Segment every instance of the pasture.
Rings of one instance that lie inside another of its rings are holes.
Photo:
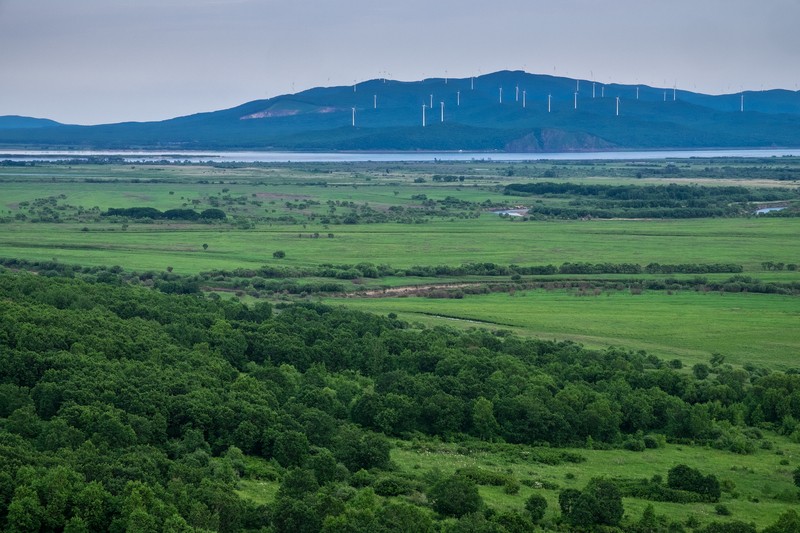
[[[691,183],[707,186],[750,184],[759,188],[791,190],[798,182],[784,179],[797,169],[794,160],[777,161],[594,162],[581,164],[540,162],[513,165],[489,162],[434,163],[254,165],[231,168],[199,165],[45,165],[0,168],[0,257],[90,266],[121,266],[128,271],[149,271],[191,275],[214,270],[257,269],[263,266],[303,268],[326,264],[353,265],[366,262],[399,270],[400,275],[345,282],[348,291],[359,287],[375,289],[442,283],[478,283],[503,280],[481,276],[424,278],[402,276],[409,267],[482,263],[505,265],[559,265],[563,263],[729,263],[743,266],[743,274],[764,281],[787,284],[800,281],[800,270],[764,270],[763,263],[800,264],[800,217],[754,217],[667,219],[512,220],[490,213],[493,209],[523,205],[567,206],[577,200],[555,195],[531,197],[505,195],[502,188],[508,183],[541,180],[587,184],[640,185]],[[777,369],[795,368],[800,346],[793,327],[800,315],[800,304],[795,296],[649,291],[639,295],[616,291],[577,298],[573,292],[539,290],[472,296],[459,300],[412,298],[351,298],[329,301],[381,313],[393,312],[416,323],[470,326],[480,324],[547,338],[569,339],[595,347],[618,345],[692,363],[706,360],[717,351],[736,364],[751,363]],[[123,219],[101,216],[109,208],[151,207],[159,210],[220,208],[228,214],[225,222]],[[617,279],[625,283],[636,275],[573,275],[547,279]],[[709,274],[709,280],[726,280],[730,274]],[[638,279],[670,277],[641,274]],[[284,251],[285,258],[272,257],[275,251]]]

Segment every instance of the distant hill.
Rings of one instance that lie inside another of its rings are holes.
[[[19,129],[40,128],[61,126],[61,124],[52,120],[12,115],[8,115],[6,116],[0,116],[0,129]]]
[[[484,150],[531,152],[612,150],[616,149],[800,147],[800,93],[782,90],[741,93],[717,96],[642,85],[611,84],[513,71],[504,71],[461,80],[436,78],[413,82],[376,79],[345,87],[316,88],[293,94],[249,102],[230,109],[186,116],[158,122],[109,124],[96,126],[24,125],[38,119],[22,119],[18,126],[0,126],[0,146],[122,149],[127,148],[301,150]],[[422,125],[424,104],[426,124]]]

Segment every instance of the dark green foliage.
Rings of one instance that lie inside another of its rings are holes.
[[[531,519],[534,523],[538,523],[544,516],[547,508],[547,500],[542,496],[538,494],[533,494],[525,501],[525,509],[529,514]]]
[[[301,530],[356,523],[378,531],[393,524],[419,524],[422,531],[434,522],[419,508],[373,506],[363,514],[351,504],[357,487],[415,500],[423,483],[390,470],[391,441],[384,435],[443,435],[464,441],[466,450],[499,449],[518,452],[517,442],[527,444],[524,461],[554,464],[586,460],[581,454],[556,448],[562,445],[612,446],[630,440],[655,448],[666,436],[715,444],[721,438],[759,439],[757,431],[728,422],[736,417],[784,425],[800,417],[793,399],[800,388],[800,375],[729,369],[718,360],[714,376],[699,381],[644,354],[612,349],[596,352],[571,343],[502,337],[483,331],[457,332],[443,328],[414,330],[394,319],[313,304],[248,307],[237,301],[215,301],[190,294],[168,294],[120,283],[118,269],[105,270],[118,281],[90,283],[73,278],[0,272],[0,505],[1,527],[31,530],[219,529],[229,531],[266,528]],[[663,501],[708,501],[719,496],[717,479],[684,467],[670,473],[670,484],[594,481],[582,491],[562,490],[559,502],[570,523],[615,523],[618,512],[616,493]],[[520,516],[471,516],[483,508],[476,483],[516,488],[513,477],[488,469],[466,468],[451,478],[440,479],[428,490],[429,500],[443,516],[466,516],[456,527],[518,527]],[[237,497],[238,478],[282,480],[276,502],[266,510]],[[730,389],[723,397],[711,395],[711,386]],[[172,284],[171,273],[147,277]],[[477,439],[506,441],[489,445]]]
[[[699,494],[707,501],[714,502],[718,501],[721,494],[720,484],[716,477],[712,474],[704,475],[698,470],[684,465],[677,465],[668,471],[668,487],[672,489],[693,492]]]
[[[596,478],[591,480],[583,490],[567,489],[561,492],[559,496],[559,503],[564,517],[572,525],[581,528],[585,528],[596,525],[605,525],[614,526],[618,525],[624,513],[621,493],[613,482],[603,479]]]
[[[443,515],[458,517],[477,512],[483,505],[476,483],[467,477],[456,474],[441,480],[434,484],[428,492],[428,496],[435,511]]]
[[[133,219],[170,220],[191,221],[204,220],[208,221],[213,220],[222,220],[226,219],[226,214],[222,210],[214,208],[205,210],[199,213],[191,209],[170,209],[163,212],[155,208],[149,207],[134,207],[130,208],[110,208],[101,216],[118,217]]]
[[[788,189],[777,191],[756,191],[743,187],[730,186],[722,187],[691,186],[678,184],[641,186],[627,185],[589,185],[574,183],[535,182],[520,184],[510,184],[505,187],[505,195],[543,195],[559,197],[580,198],[566,206],[541,206],[535,203],[529,210],[528,215],[533,219],[544,217],[575,219],[590,216],[594,218],[636,217],[641,218],[691,218],[744,215],[751,212],[750,202],[796,198],[796,194]],[[705,273],[688,265],[660,265],[652,262],[644,270],[649,273]],[[708,272],[742,272],[741,266],[736,270],[737,265],[714,265]]]

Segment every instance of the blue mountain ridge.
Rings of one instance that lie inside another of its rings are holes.
[[[723,95],[709,95],[678,89],[637,85],[612,84],[514,71],[503,71],[471,78],[450,79],[434,78],[409,82],[375,79],[352,86],[322,87],[250,102],[225,110],[200,113],[157,122],[131,122],[90,126],[53,125],[4,127],[0,116],[0,146],[99,148],[310,150],[475,150],[531,152],[612,150],[617,149],[787,147],[800,146],[800,92],[783,90],[755,91]]]

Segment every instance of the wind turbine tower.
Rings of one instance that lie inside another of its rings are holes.
[[[576,91],[574,94],[574,109],[577,110],[578,106],[578,102],[577,100],[578,94]]]
[[[580,88],[579,87],[579,79],[576,79],[576,92],[579,92]]]
[[[673,87],[673,101],[676,101],[676,83]]]
[[[550,94],[548,94],[548,113],[552,112],[551,111],[551,99],[552,95]]]
[[[430,107],[433,111],[433,94],[430,94]]]
[[[460,91],[457,91],[457,106],[461,107],[460,106]]]
[[[474,90],[474,77],[471,77],[471,90]]]
[[[616,100],[616,116],[619,116],[619,107],[620,99],[617,95]]]
[[[422,104],[422,127],[425,127],[426,125],[426,104]]]
[[[519,102],[519,87],[520,86],[516,85],[515,92],[515,101],[518,102]]]
[[[356,109],[355,107],[352,108],[352,126],[355,127],[355,123]]]
[[[377,95],[373,95],[373,108],[376,109],[377,109]]]
[[[639,86],[637,86],[636,89],[636,99],[639,100]]]
[[[743,112],[744,110],[744,95],[745,94],[741,93],[740,98],[740,112]]]
[[[526,90],[523,90],[523,108],[526,108]]]
[[[441,119],[440,120],[443,124],[444,120],[444,102],[440,100]]]
[[[502,87],[500,87],[499,90],[499,103],[502,104]]]
[[[595,98],[596,90],[596,84],[594,81],[592,84],[592,96],[593,100]]]

